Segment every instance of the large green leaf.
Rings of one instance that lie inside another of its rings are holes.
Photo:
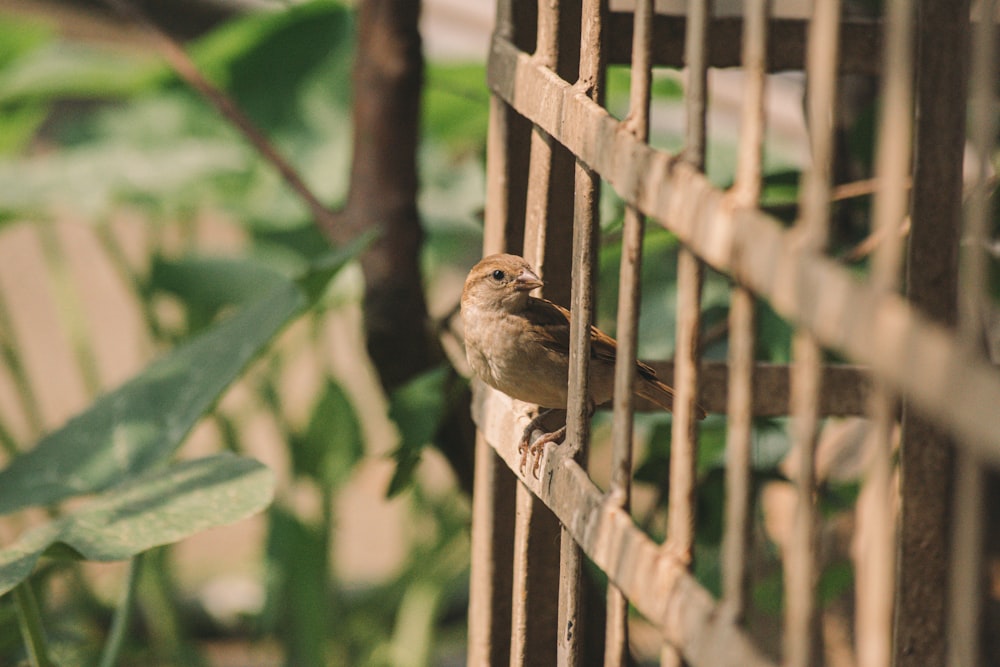
[[[174,259],[156,255],[153,260],[148,281],[150,289],[172,294],[181,300],[187,308],[189,330],[196,331],[211,322],[222,309],[235,305],[241,305],[253,302],[281,276],[278,272],[264,263],[248,258],[199,256],[195,255]]]
[[[346,102],[349,78],[348,68],[354,43],[352,12],[342,3],[325,0],[313,0],[309,2],[292,4],[280,11],[251,13],[227,23],[193,44],[192,54],[203,70],[216,84],[224,88],[256,123],[272,132],[299,125],[305,120],[296,103],[310,78],[326,67],[335,66],[342,76],[328,77],[324,81],[327,94],[337,96],[341,102]]]
[[[266,466],[252,459],[225,454],[152,469],[117,486],[76,511],[30,530],[13,545],[0,551],[0,595],[4,594],[30,575],[37,561],[45,554],[99,561],[123,560],[156,546],[175,542],[205,529],[234,522],[258,512],[270,503],[274,489],[273,474]]]
[[[322,294],[321,286],[325,286],[335,273],[366,246],[369,236],[326,256],[296,282],[276,278],[270,292],[156,361],[124,385],[96,400],[88,410],[68,422],[64,427],[44,437],[32,450],[14,460],[0,475],[0,515],[30,506],[52,504],[76,495],[97,492],[163,461],[177,449],[196,422],[211,409],[220,395],[288,322]]]
[[[74,495],[99,491],[128,476],[160,462],[171,455],[200,417],[211,407],[220,395],[285,324],[305,306],[305,297],[295,284],[285,283],[254,303],[150,365],[143,372],[118,389],[99,398],[87,411],[71,420],[63,428],[43,438],[31,451],[13,461],[0,475],[0,514],[30,506],[54,503]]]

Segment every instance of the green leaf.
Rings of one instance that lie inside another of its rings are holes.
[[[364,456],[364,444],[360,423],[356,412],[344,390],[334,381],[328,380],[325,389],[313,409],[310,421],[304,434],[293,438],[292,445],[293,468],[297,474],[315,479],[326,488],[335,489],[347,479],[357,462]]]
[[[44,121],[48,114],[48,110],[44,105],[32,103],[15,105],[5,108],[0,115],[0,155],[8,155],[18,153],[29,143],[34,136],[37,129]]]
[[[123,53],[80,44],[56,41],[43,46],[21,56],[0,71],[0,104],[30,101],[52,101],[58,98],[80,98],[101,99],[126,96],[136,93],[167,77],[168,71],[159,59],[147,55],[123,57]]]
[[[442,142],[456,152],[471,151],[482,152],[485,148],[486,129],[488,121],[488,92],[484,84],[486,77],[484,65],[480,63],[470,64],[441,64],[431,63],[426,67],[421,116],[424,135],[435,141]]]
[[[31,20],[13,19],[9,17],[0,17],[0,68],[4,68],[23,55],[39,48],[53,39],[55,33],[52,28],[40,21]]]
[[[281,278],[280,273],[260,262],[243,258],[190,256],[178,259],[169,259],[157,254],[153,260],[149,278],[149,286],[153,289],[173,294],[183,301],[189,312],[189,323],[209,323],[224,307],[249,303],[257,299]]]
[[[69,421],[64,427],[44,437],[32,450],[14,460],[7,469],[0,471],[0,515],[26,507],[58,502],[75,495],[100,491],[119,481],[122,477],[135,474],[165,460],[179,446],[196,422],[212,407],[220,395],[273,338],[308,303],[295,284],[285,282],[264,297],[162,357],[118,389],[97,399],[87,411]]]
[[[198,420],[211,409],[220,395],[286,324],[316,300],[295,282],[279,279],[269,293],[159,359],[121,387],[97,399],[87,411],[69,421],[64,427],[44,437],[33,449],[12,461],[0,474],[0,515],[31,506],[52,504],[76,495],[102,491],[127,476],[137,474],[165,460],[175,451]],[[321,287],[364,247],[364,239],[332,252],[298,279],[320,294]]]
[[[31,215],[65,206],[85,217],[97,217],[110,213],[123,198],[141,196],[147,199],[181,197],[198,191],[204,182],[221,174],[241,172],[247,168],[250,154],[247,148],[226,140],[205,138],[175,137],[171,143],[152,147],[148,145],[107,142],[97,142],[26,160],[0,161],[0,209]]]
[[[234,522],[259,511],[271,503],[274,487],[273,473],[265,466],[255,460],[226,454],[219,455],[150,470],[107,491],[85,506],[59,519],[42,525],[24,534],[14,545],[0,551],[0,596],[28,577],[42,555],[64,556],[97,561],[123,560],[156,546],[172,543],[205,529]]]
[[[424,446],[433,441],[449,403],[455,379],[450,367],[439,366],[417,376],[395,391],[390,398],[389,416],[396,424],[401,434],[401,442],[393,453],[397,466],[387,492],[388,497],[396,496],[411,482],[413,473],[420,460]]]
[[[315,0],[289,6],[282,11],[249,13],[222,26],[197,42],[191,49],[192,55],[209,78],[226,90],[255,122],[272,132],[282,127],[297,126],[303,122],[303,115],[296,102],[311,77],[334,59],[344,76],[327,78],[324,83],[328,94],[338,95],[346,102],[349,62],[354,43],[352,13],[343,4],[326,0]]]
[[[824,568],[817,584],[818,596],[824,607],[850,591],[854,589],[854,569],[850,560],[845,559],[835,561]]]
[[[329,559],[331,534],[329,526],[321,524],[308,524],[276,504],[270,511],[268,549],[270,568],[269,614],[276,626],[275,635],[281,638],[286,655],[286,665],[322,665],[331,664],[327,656],[327,646],[331,634],[339,634],[342,617],[332,624]]]
[[[349,261],[361,254],[382,233],[380,229],[372,229],[363,233],[342,248],[331,251],[317,258],[310,263],[310,268],[297,279],[297,283],[306,293],[310,301],[316,301],[320,299],[333,278],[343,267]]]

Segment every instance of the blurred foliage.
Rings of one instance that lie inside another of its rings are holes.
[[[0,19],[0,221],[45,226],[69,213],[94,225],[104,249],[136,296],[154,342],[176,348],[128,383],[101,398],[64,428],[43,438],[0,472],[6,511],[41,502],[56,514],[0,553],[0,582],[7,591],[33,573],[26,595],[40,599],[36,646],[67,665],[97,662],[99,644],[114,645],[113,618],[122,618],[132,634],[112,654],[174,664],[206,664],[193,641],[218,622],[196,613],[170,573],[173,559],[161,555],[136,566],[136,599],[127,596],[116,610],[96,601],[85,580],[71,574],[77,603],[59,606],[48,599],[53,572],[74,572],[61,558],[121,559],[258,510],[270,500],[275,487],[268,470],[252,459],[225,453],[190,463],[171,464],[172,453],[199,419],[214,420],[224,449],[245,452],[240,421],[215,407],[218,398],[289,321],[311,306],[311,321],[325,310],[356,298],[351,279],[332,291],[326,285],[359,247],[334,255],[301,203],[233,128],[186,86],[152,53],[65,41],[43,23]],[[407,493],[415,514],[430,518],[415,543],[416,553],[390,581],[360,590],[338,576],[329,559],[337,532],[331,509],[367,452],[361,418],[340,381],[327,375],[302,426],[289,418],[277,385],[284,368],[278,355],[253,374],[265,407],[275,415],[290,454],[293,483],[318,489],[324,511],[316,517],[289,505],[282,489],[268,515],[265,607],[240,625],[250,637],[278,639],[288,665],[391,664],[400,655],[421,655],[420,665],[434,660],[442,616],[458,621],[468,563],[465,510],[443,508],[454,500],[422,493],[414,470],[441,414],[443,383],[456,384],[451,370],[415,380],[389,401],[401,437],[392,494]],[[354,13],[338,3],[319,0],[237,18],[187,47],[208,78],[225,90],[302,173],[318,196],[335,207],[346,195],[350,151],[350,75],[354,46]],[[430,265],[468,263],[480,246],[477,218],[482,206],[482,162],[487,110],[481,65],[428,66],[423,125],[421,208],[428,228]],[[204,254],[194,239],[204,214],[225,215],[242,229],[247,243],[226,256]],[[153,244],[149,264],[133,265],[110,224],[122,210],[133,210],[149,221]],[[0,602],[0,662],[11,663],[25,655],[10,597]],[[79,510],[66,511],[57,503],[73,495],[97,493]],[[156,620],[152,626],[128,623],[128,610],[135,607]],[[161,314],[164,299],[181,307],[181,321]],[[181,246],[166,241],[168,228],[181,229]]]

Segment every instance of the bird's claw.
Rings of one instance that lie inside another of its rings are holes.
[[[564,437],[566,430],[565,426],[554,432],[543,433],[532,443],[531,438],[535,426],[531,424],[525,430],[518,447],[518,451],[521,456],[520,463],[520,472],[524,476],[527,460],[529,456],[533,458],[532,475],[539,480],[539,471],[545,447],[548,443],[559,441]]]

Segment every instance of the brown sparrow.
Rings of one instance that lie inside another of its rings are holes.
[[[522,473],[529,452],[536,457],[533,471],[536,475],[544,444],[563,438],[566,428],[544,434],[529,446],[531,435],[544,415],[553,410],[566,408],[568,386],[570,311],[548,300],[530,296],[529,292],[542,286],[542,282],[523,257],[507,254],[495,254],[482,259],[470,272],[465,282],[461,302],[466,352],[470,367],[483,382],[513,398],[549,409],[538,416],[526,427],[519,446]],[[590,331],[589,398],[590,409],[611,399],[614,385],[614,368],[617,346],[615,340],[592,325]],[[657,378],[652,368],[639,361],[634,393],[671,412],[675,392]],[[704,418],[705,412],[697,406],[698,419]]]

